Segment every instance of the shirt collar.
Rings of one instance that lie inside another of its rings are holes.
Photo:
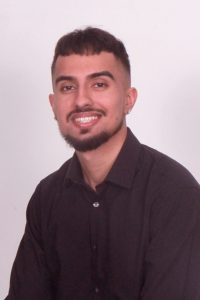
[[[104,182],[110,182],[116,185],[121,186],[125,188],[130,188],[132,184],[133,179],[137,171],[137,163],[140,151],[141,145],[137,139],[128,127],[127,135],[126,139],[118,155],[118,156],[113,165]],[[66,180],[68,183],[72,182],[81,184],[85,184],[84,183],[81,167],[76,153],[75,152],[69,163],[69,166],[67,170],[66,176]]]
[[[130,188],[132,185],[133,179],[137,171],[137,164],[139,156],[141,145],[137,139],[133,134],[129,128],[128,129],[127,136],[125,141],[118,156],[111,169],[106,179],[106,181],[108,181],[126,188]]]
[[[69,183],[73,182],[76,183],[82,183],[84,182],[83,177],[81,166],[77,156],[75,152],[73,156],[71,159],[70,159],[68,168],[66,173],[66,177],[65,178],[68,184]]]

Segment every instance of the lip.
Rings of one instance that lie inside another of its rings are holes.
[[[81,128],[86,128],[94,126],[99,120],[102,116],[103,115],[98,112],[94,112],[90,111],[91,112],[74,113],[71,117],[71,119],[75,126]]]

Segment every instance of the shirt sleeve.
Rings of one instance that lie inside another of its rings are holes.
[[[47,266],[45,259],[45,254],[42,243],[41,223],[39,203],[40,194],[38,186],[29,203],[27,210],[27,220],[24,234],[19,247],[12,269],[11,276],[9,293],[5,300],[37,300],[52,300],[51,282]]]
[[[199,188],[191,188],[189,189],[184,189],[174,192],[169,192],[165,191],[165,195],[154,203],[151,213],[151,219],[150,229],[151,227],[150,241],[145,260],[145,279],[141,299],[144,300],[167,300],[171,299],[176,300],[200,300],[200,208],[199,204],[200,198],[200,192]]]

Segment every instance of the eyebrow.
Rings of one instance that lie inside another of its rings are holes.
[[[57,77],[55,81],[55,84],[57,84],[61,81],[71,81],[75,79],[73,76],[70,76],[62,75],[58,77]]]
[[[88,75],[87,78],[92,79],[97,78],[103,76],[105,76],[111,78],[114,82],[115,80],[115,79],[112,73],[108,71],[103,71],[99,72],[96,72]],[[57,78],[56,77],[55,84],[57,84],[61,81],[72,81],[76,79],[75,77],[66,75],[62,75]]]
[[[111,78],[112,80],[116,80],[115,79],[112,73],[108,71],[103,71],[99,72],[96,72],[89,75],[87,76],[92,79],[95,78],[99,77],[104,76]]]

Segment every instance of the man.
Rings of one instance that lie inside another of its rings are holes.
[[[87,28],[67,34],[58,41],[52,66],[53,93],[49,99],[62,136],[75,150],[75,155],[57,171],[41,181],[31,199],[27,209],[27,225],[12,270],[10,290],[6,300],[88,300],[92,299],[147,300],[200,300],[200,190],[199,185],[186,169],[168,157],[140,143],[127,127],[125,117],[133,107],[138,93],[131,86],[129,59],[123,44],[108,32],[95,28]]]

